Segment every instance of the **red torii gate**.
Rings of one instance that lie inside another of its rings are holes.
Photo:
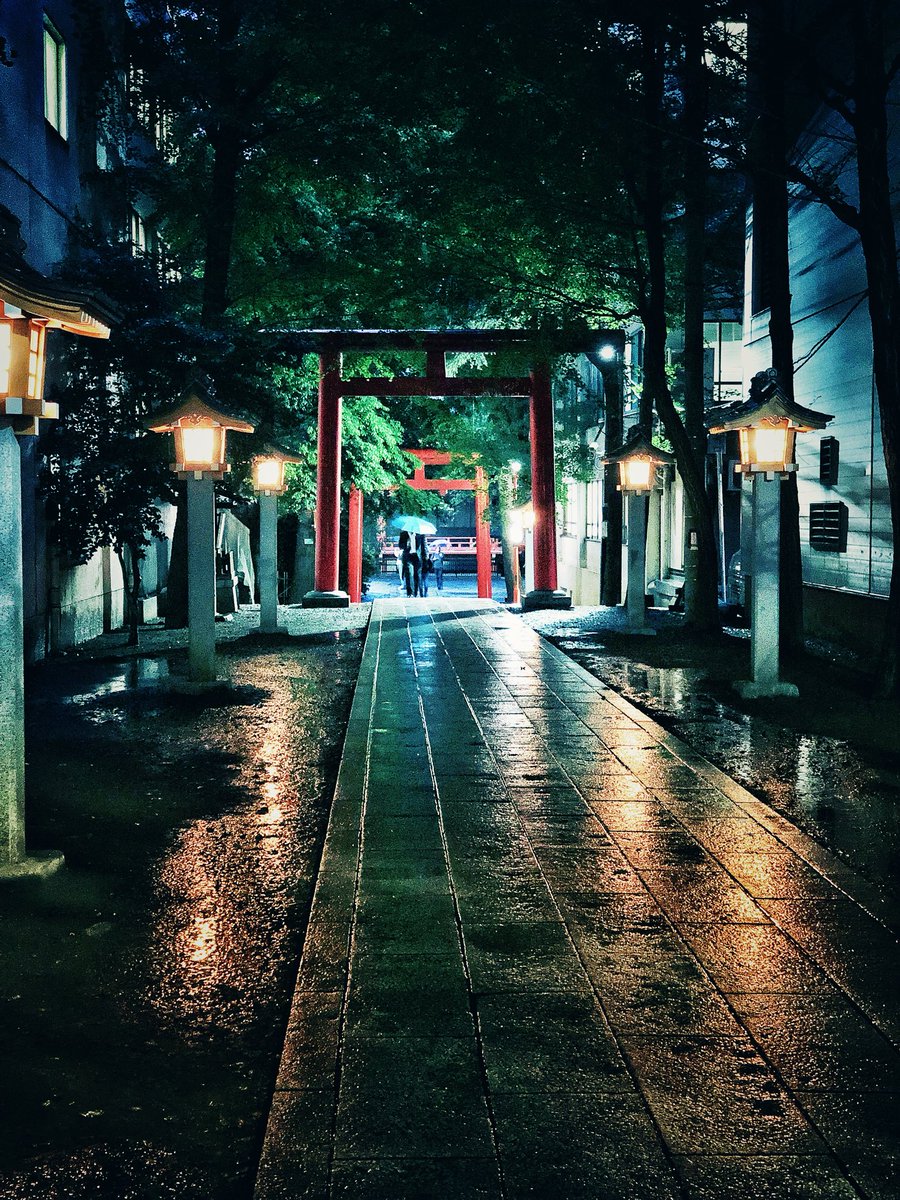
[[[484,469],[476,464],[474,479],[427,478],[425,468],[429,465],[448,465],[453,457],[449,452],[426,449],[410,449],[405,452],[416,456],[420,461],[407,485],[418,491],[436,491],[443,495],[450,490],[473,490],[475,500],[477,597],[490,599],[492,595],[490,525],[484,518],[487,505],[487,483]],[[353,484],[349,494],[348,549],[348,590],[350,603],[359,603],[362,595],[362,549],[363,493]]]
[[[534,589],[523,598],[523,608],[571,607],[571,597],[558,589],[555,518],[554,422],[549,353],[589,352],[603,342],[621,347],[624,338],[620,331],[591,331],[575,337],[547,337],[529,330],[492,329],[476,330],[285,330],[276,332],[273,351],[290,354],[318,353],[320,365],[317,448],[318,458],[314,589],[303,597],[304,607],[349,605],[349,595],[338,588],[341,436],[341,403],[345,395],[464,397],[494,395],[529,399],[534,558]],[[451,377],[446,374],[445,354],[456,352],[494,352],[513,350],[530,353],[534,363],[528,377]],[[342,351],[423,351],[426,358],[426,375],[376,378],[342,376]]]

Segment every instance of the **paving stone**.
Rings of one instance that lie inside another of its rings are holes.
[[[832,884],[808,863],[785,847],[766,853],[749,853],[725,850],[716,853],[716,858],[754,898],[835,898],[835,890]]]
[[[465,977],[459,952],[445,956],[410,954],[360,954],[354,958],[347,1009],[347,1027],[369,1035],[426,1036],[433,1033],[443,1036],[472,1037],[473,1025]]]
[[[578,958],[561,925],[557,921],[528,924],[508,922],[488,925],[466,924],[463,930],[474,992],[550,992],[569,991],[573,994],[583,994],[589,991],[589,985]]]
[[[477,1004],[477,1014],[482,1037],[488,1082],[494,1092],[586,1092],[594,1095],[606,1091],[634,1092],[634,1084],[596,1001],[588,997],[536,993],[519,996],[511,1006],[507,996],[481,996]]]
[[[697,1155],[680,1157],[675,1161],[685,1185],[687,1200],[805,1200],[858,1200],[859,1194],[848,1180],[835,1160],[825,1155]]]
[[[664,1153],[653,1124],[641,1099],[617,1093],[557,1095],[519,1093],[492,1095],[507,1196],[512,1200],[528,1197],[556,1197],[574,1200],[672,1200],[681,1195],[674,1170]]]
[[[735,997],[732,1002],[742,1022],[790,1088],[801,1090],[894,1092],[900,1106],[900,1054],[855,1005],[839,994],[774,996],[763,994]]]
[[[274,1169],[276,1164],[282,1164],[297,1172],[300,1179],[306,1181],[307,1164],[311,1165],[307,1186],[311,1188],[321,1177],[321,1163],[326,1162],[329,1153],[336,1101],[334,1087],[324,1090],[296,1089],[275,1092],[268,1120],[261,1164],[272,1176],[270,1186],[274,1188],[278,1174]]]
[[[456,1200],[499,1200],[501,1195],[497,1161],[493,1158],[414,1159],[410,1158],[381,1158],[364,1160],[338,1160],[334,1166],[331,1195],[336,1200]]]
[[[590,813],[550,812],[545,814],[533,816],[522,816],[522,826],[533,845],[557,845],[608,846],[612,844],[610,836],[596,817]]]
[[[614,841],[628,861],[639,870],[657,870],[688,865],[712,865],[712,860],[697,840],[679,826],[635,831],[614,831],[612,835]]]
[[[634,892],[644,892],[644,886],[635,870],[617,848],[588,849],[580,847],[541,846],[535,848],[535,854],[553,889],[561,891]]]
[[[819,968],[794,945],[782,931],[771,926],[739,924],[685,924],[680,925],[680,932],[723,992],[831,992],[835,986]]]
[[[622,1042],[667,1145],[677,1154],[822,1154],[826,1148],[749,1038],[691,1036],[687,1037],[629,1037]]]
[[[372,1037],[349,1034],[344,1050],[335,1140],[335,1159],[490,1157],[494,1152],[474,1038],[428,1037]]]
[[[671,828],[677,824],[674,815],[657,801],[636,799],[614,801],[592,800],[589,806],[609,831],[638,831]]]
[[[743,1031],[723,999],[679,940],[664,928],[624,926],[616,928],[599,928],[583,914],[574,914],[567,907],[566,917],[581,957],[610,1022],[616,1031],[672,1032],[735,1035]]]
[[[450,894],[418,896],[415,903],[410,903],[407,895],[390,899],[383,893],[370,893],[364,897],[358,907],[355,934],[355,952],[362,953],[434,955],[451,956],[458,948],[458,938],[455,920],[455,911]]]
[[[297,991],[293,997],[276,1086],[277,1090],[294,1089],[321,1091],[333,1089],[337,1064],[339,1023],[343,998],[342,993],[314,993]]]
[[[689,923],[748,923],[769,924],[770,920],[767,912],[736,884],[732,877],[715,865],[693,864],[664,870],[641,870],[641,879],[672,922],[678,925]]]
[[[797,1098],[864,1196],[879,1200],[895,1200],[897,1193],[897,1181],[900,1176],[900,1106],[895,1095],[867,1091],[823,1092],[801,1092],[797,1092]]]
[[[651,801],[655,798],[652,792],[635,776],[625,774],[607,777],[601,784],[580,785],[579,791],[585,802],[592,806],[596,803],[610,802]]]

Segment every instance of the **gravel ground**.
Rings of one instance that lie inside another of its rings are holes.
[[[112,634],[28,671],[26,703],[27,829],[31,848],[64,851],[67,866],[50,879],[9,881],[0,891],[0,1013],[6,1048],[0,1082],[0,1197],[85,1200],[249,1200],[276,1070],[369,609],[360,605],[348,610],[285,610],[286,635],[254,637],[257,615],[252,609],[219,626],[221,683],[194,695],[178,686],[186,667],[183,631],[144,630],[140,652],[124,648],[124,634]]]

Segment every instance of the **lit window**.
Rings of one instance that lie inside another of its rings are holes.
[[[136,210],[132,209],[129,215],[129,237],[132,248],[132,253],[136,256],[147,252],[147,229],[144,220]]]
[[[595,540],[600,540],[602,536],[602,485],[599,478],[588,482],[586,490],[586,527],[585,534],[588,539]]]
[[[44,114],[46,119],[63,138],[68,138],[67,109],[66,51],[65,41],[45,15],[44,20]]]

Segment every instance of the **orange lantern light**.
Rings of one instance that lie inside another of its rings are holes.
[[[189,390],[181,403],[172,409],[148,418],[145,423],[149,431],[161,433],[171,432],[175,440],[175,461],[170,467],[180,478],[221,479],[231,469],[226,460],[226,435],[228,430],[246,433],[254,432],[254,425],[212,407],[205,389],[196,387]]]
[[[674,462],[673,455],[655,446],[642,428],[638,426],[631,430],[625,442],[620,448],[609,453],[602,460],[604,464],[614,464],[618,466],[620,482],[617,490],[635,493],[647,493],[653,488],[656,478],[656,467]]]
[[[739,437],[740,461],[735,470],[748,474],[782,475],[797,471],[794,459],[796,434],[822,428],[833,419],[830,415],[802,407],[789,398],[779,386],[776,369],[770,368],[756,374],[751,381],[748,400],[721,407],[708,427],[712,434],[737,430]]]

